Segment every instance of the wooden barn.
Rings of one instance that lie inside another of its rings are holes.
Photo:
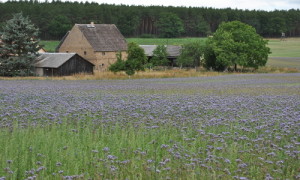
[[[180,46],[170,45],[166,45],[167,54],[168,54],[167,58],[169,61],[169,65],[172,66],[176,66],[176,59],[177,59],[181,52],[182,47]],[[150,59],[153,57],[153,51],[156,49],[157,45],[140,45],[140,47],[144,49],[145,53],[149,60]]]
[[[37,57],[36,62],[34,65],[35,67],[35,71],[38,76],[66,76],[79,73],[88,73],[92,74],[94,65],[77,54],[75,53],[44,53]]]
[[[95,70],[105,70],[112,64],[117,60],[116,55],[118,52],[122,52],[122,58],[125,59],[127,58],[127,43],[124,37],[120,32],[117,27],[113,24],[96,24],[93,23],[89,24],[75,24],[71,30],[64,37],[56,49],[57,52],[71,53],[76,53],[89,61],[95,65]]]

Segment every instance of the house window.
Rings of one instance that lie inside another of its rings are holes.
[[[88,52],[84,51],[84,55],[87,55],[87,53]]]
[[[102,52],[103,57],[105,54],[105,52]]]

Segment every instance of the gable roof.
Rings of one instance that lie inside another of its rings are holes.
[[[117,27],[113,24],[77,24],[74,26],[78,26],[80,30],[86,38],[95,51],[116,51],[127,50],[127,43],[124,37],[120,32]]]
[[[55,50],[57,52],[59,52],[59,49],[65,40],[68,35],[69,35],[70,31],[68,31],[63,37],[58,45]]]
[[[48,68],[57,68],[59,67],[66,62],[71,58],[77,54],[75,53],[44,53],[37,57],[36,61],[37,61],[34,65],[35,67]]]
[[[181,46],[170,45],[166,45],[168,57],[178,57],[180,54],[180,52],[182,48]],[[153,51],[156,49],[157,45],[140,45],[140,47],[144,49],[146,56],[150,57],[153,56]]]

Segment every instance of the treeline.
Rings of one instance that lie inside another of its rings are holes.
[[[199,7],[174,7],[152,6],[147,7],[143,6],[113,5],[84,2],[64,2],[58,1],[46,2],[39,2],[36,0],[24,1],[9,1],[4,3],[0,3],[0,27],[6,20],[11,19],[12,14],[20,12],[29,17],[34,24],[40,29],[40,38],[46,40],[60,40],[64,35],[75,23],[80,24],[86,24],[92,22],[97,23],[116,24],[124,36],[129,37],[150,37],[155,36],[159,38],[162,34],[160,18],[166,13],[171,13],[179,17],[183,26],[180,36],[196,37],[201,36],[206,36],[216,31],[221,22],[225,22],[237,20],[243,22],[252,26],[256,29],[257,33],[265,37],[280,37],[282,32],[285,32],[286,36],[293,37],[300,36],[300,10],[291,9],[287,11],[283,10],[277,10],[269,12],[265,11],[250,10],[226,9],[219,9]]]

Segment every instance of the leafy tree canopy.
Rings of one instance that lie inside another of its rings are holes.
[[[184,27],[182,21],[176,14],[170,13],[162,13],[159,20],[158,19],[157,25],[159,29],[161,37],[167,38],[171,38],[178,37],[184,32]]]
[[[270,49],[266,46],[268,41],[265,40],[257,34],[255,29],[251,26],[238,21],[231,21],[233,22],[222,23],[214,34],[213,37],[208,39],[207,44],[205,59],[206,59],[206,68],[212,68],[218,70],[223,70],[233,65],[236,71],[237,66],[258,68],[259,66],[263,66],[267,63],[268,55],[270,53]]]
[[[117,60],[114,64],[110,65],[109,70],[115,73],[120,71],[124,71],[125,69],[125,61],[122,60],[122,56],[121,52],[119,52],[115,55],[117,56]]]
[[[196,42],[194,42],[184,45],[181,51],[181,53],[177,60],[177,64],[182,67],[196,67],[201,65],[202,63],[201,58],[203,55],[203,51],[204,47],[202,42],[200,41]]]
[[[144,70],[144,66],[147,62],[147,58],[145,54],[144,49],[138,46],[140,45],[137,44],[132,42],[128,44],[128,52],[127,50],[128,56],[127,60],[125,63],[125,71],[128,75],[132,75],[136,72],[134,71],[142,71]]]
[[[2,42],[0,46],[0,67],[1,65],[0,71],[0,75],[9,76],[22,76],[29,75],[33,74],[32,69],[33,63],[39,49],[39,39],[37,38],[38,34],[38,30],[31,22],[28,17],[24,17],[22,13],[13,14],[13,18],[7,21],[4,25],[0,34]]]
[[[147,62],[147,58],[144,51],[145,50],[140,47],[135,43],[129,43],[127,52],[128,56],[126,61],[123,61],[120,53],[118,54],[117,55],[117,59],[116,63],[112,64],[109,69],[110,71],[114,72],[125,71],[127,75],[132,75],[136,72],[134,71],[142,71],[144,70],[144,66]]]
[[[154,66],[164,66],[168,65],[168,61],[167,57],[168,55],[166,46],[162,45],[158,45],[154,50],[153,52],[153,56],[150,61],[150,63],[154,64],[152,65]]]

